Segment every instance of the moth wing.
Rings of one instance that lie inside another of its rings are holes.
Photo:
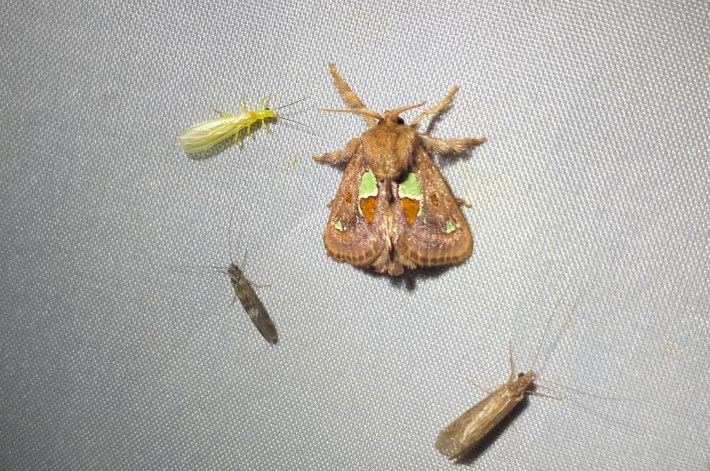
[[[275,326],[273,322],[260,299],[252,289],[252,297],[250,307],[246,309],[248,316],[251,320],[257,329],[266,340],[272,343],[276,343],[278,340],[278,334]]]
[[[412,214],[412,200],[402,196],[396,187],[393,192],[394,204],[392,205],[395,230],[397,234],[395,249],[402,264],[410,268],[418,266],[436,266],[458,264],[469,258],[473,248],[473,239],[469,228],[456,200],[438,169],[425,149],[420,148],[417,152],[410,170],[416,177],[421,195],[419,211]]]
[[[356,153],[350,160],[346,168],[336,195],[331,204],[331,211],[323,237],[324,244],[329,257],[339,261],[344,261],[357,266],[369,266],[374,264],[376,260],[384,254],[388,255],[387,239],[383,234],[383,224],[388,216],[387,203],[384,191],[380,187],[372,220],[368,223],[360,213],[359,204],[359,188],[362,176],[368,169],[362,153]]]
[[[475,410],[476,406],[473,406],[458,417],[442,429],[437,436],[435,443],[435,448],[441,453],[451,460],[458,460],[465,456],[483,435],[477,436],[473,433],[467,432],[467,428],[469,428],[475,419],[476,412]]]
[[[228,268],[228,272],[233,289],[235,294],[235,298],[239,300],[247,314],[257,329],[266,340],[272,343],[278,342],[278,334],[275,326],[261,300],[256,293],[251,283],[246,277],[238,266],[232,262]]]
[[[178,141],[182,149],[188,153],[195,153],[203,151],[234,135],[245,127],[240,115],[228,115],[219,117],[196,124],[181,131],[178,136]]]
[[[504,383],[490,393],[483,399],[460,415],[440,431],[435,442],[435,448],[451,460],[460,460],[469,454],[479,441],[495,427],[523,398],[524,394],[511,394],[509,389],[510,383]]]

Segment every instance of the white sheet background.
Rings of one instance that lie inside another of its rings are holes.
[[[512,340],[519,368],[530,366],[547,318],[555,316],[539,360],[539,375],[572,389],[545,390],[563,401],[534,398],[481,451],[471,466],[477,469],[704,469],[710,450],[710,246],[710,59],[710,7],[707,1],[603,2],[494,1],[445,3],[217,2],[6,2],[0,8],[1,265],[0,304],[0,469],[449,469],[450,465],[432,446],[439,429],[483,396],[467,379],[493,386],[508,375],[506,344]],[[359,117],[316,112],[317,106],[342,107],[326,68],[331,60],[367,105],[379,111],[419,101],[436,102],[455,83],[462,85],[453,107],[431,130],[437,138],[484,135],[490,140],[463,159],[437,162],[455,194],[474,203],[465,213],[475,237],[475,254],[462,266],[393,280],[328,259],[320,238],[342,171],[310,161],[312,155],[341,147],[365,128]],[[283,111],[308,127],[282,121],[245,143],[203,161],[190,160],[174,143],[181,128],[212,116],[211,106],[232,110],[242,94],[253,100],[270,93],[276,105],[309,96],[310,100]],[[227,264],[230,250],[255,283],[279,330],[280,343],[273,348],[258,335],[239,306],[232,306],[228,279],[205,266]]]

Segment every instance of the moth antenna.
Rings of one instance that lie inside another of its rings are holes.
[[[406,111],[418,108],[423,106],[427,103],[424,101],[421,102],[416,104],[404,106],[393,110],[389,110],[389,113],[393,114],[395,118],[396,117],[400,114]]]
[[[319,108],[319,111],[327,112],[346,113],[356,114],[367,117],[373,118],[379,121],[384,119],[380,114],[372,110],[364,108],[346,109],[333,109]]]
[[[304,101],[310,99],[310,97],[307,97],[300,99],[281,106],[272,109],[277,110],[282,109],[290,106]]]
[[[410,124],[411,127],[416,128],[421,122],[423,120],[429,116],[433,115],[437,115],[446,108],[451,105],[454,96],[459,88],[456,84],[447,93],[443,98],[432,107],[421,114],[413,120]]]
[[[366,108],[364,104],[356,94],[352,90],[346,82],[341,77],[336,68],[334,63],[329,63],[328,65],[330,73],[333,79],[333,82],[338,93],[343,101],[348,107],[353,109]],[[368,126],[372,126],[376,124],[372,116],[361,115]]]

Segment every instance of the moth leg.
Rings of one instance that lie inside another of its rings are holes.
[[[469,382],[475,387],[483,392],[487,394],[488,394],[493,390],[484,387],[479,384],[472,379],[469,379]]]
[[[340,150],[328,152],[321,155],[317,155],[312,157],[314,161],[321,162],[326,162],[330,163],[334,165],[339,165],[343,164],[347,162],[351,156],[346,154],[346,149],[340,149]]]
[[[360,144],[360,139],[356,138],[351,140],[347,143],[345,148],[336,151],[332,151],[318,156],[314,156],[313,160],[320,162],[327,162],[333,165],[341,165],[347,163],[357,151]]]
[[[342,78],[338,72],[334,63],[329,63],[329,70],[333,78],[335,87],[345,104],[350,108],[356,109],[357,108],[366,108],[365,106],[356,94],[352,90]],[[377,122],[375,118],[370,116],[361,115],[368,126],[374,126]]]
[[[468,138],[462,138],[446,140],[441,140],[424,135],[420,135],[425,148],[431,152],[441,155],[460,154],[467,151],[471,148],[486,142],[486,137]]]
[[[410,123],[410,127],[416,129],[421,122],[421,121],[430,116],[435,116],[453,103],[453,98],[459,89],[458,85],[454,85],[447,93],[442,99],[433,106],[421,114]]]

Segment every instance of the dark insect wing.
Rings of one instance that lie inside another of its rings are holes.
[[[249,303],[251,307],[249,309],[245,308],[249,317],[257,329],[265,339],[275,344],[278,340],[278,336],[277,331],[273,322],[260,299],[256,295],[255,291],[250,287],[251,292],[248,296],[250,299]]]
[[[394,202],[392,206],[395,230],[398,235],[395,250],[399,259],[403,265],[412,268],[416,266],[437,266],[455,264],[465,261],[472,253],[473,241],[469,228],[456,200],[425,148],[418,148],[409,172],[415,176],[419,188],[420,196],[419,200],[405,196],[396,187],[393,192]]]
[[[257,329],[266,340],[272,343],[276,343],[278,339],[277,330],[266,309],[254,290],[253,286],[239,268],[233,262],[228,268],[228,272],[236,297],[240,302],[248,315]]]

